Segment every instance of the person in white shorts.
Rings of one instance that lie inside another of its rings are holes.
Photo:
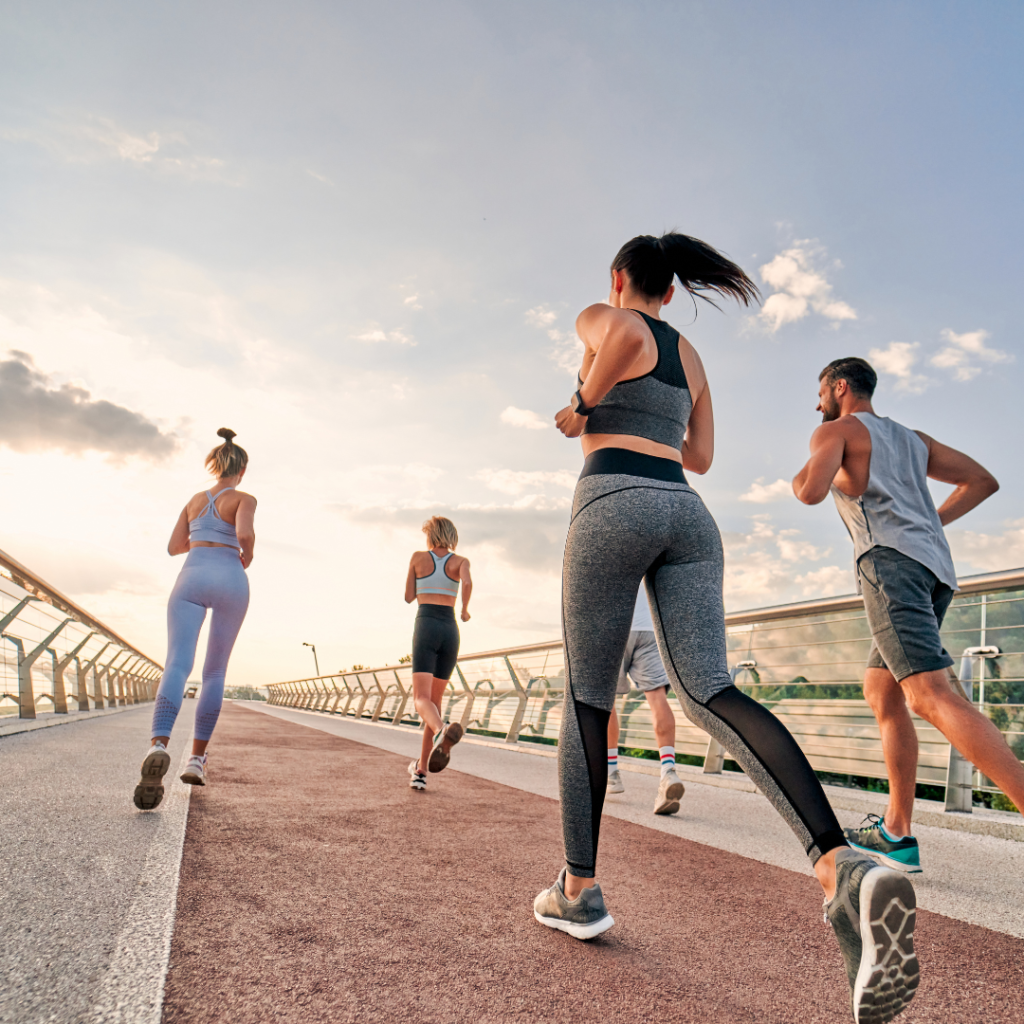
[[[656,740],[659,745],[661,764],[661,779],[654,809],[654,814],[672,814],[678,812],[685,787],[675,771],[675,717],[667,698],[670,684],[658,649],[645,585],[641,582],[637,597],[630,631],[619,673],[617,694],[627,694],[633,686],[644,693],[651,712]],[[617,763],[619,730],[618,716],[613,706],[608,726],[608,775],[607,792],[611,794],[623,793],[624,789]]]

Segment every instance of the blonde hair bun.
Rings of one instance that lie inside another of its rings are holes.
[[[228,428],[221,428],[217,430],[217,435],[223,438],[229,444],[236,435],[236,432]]]

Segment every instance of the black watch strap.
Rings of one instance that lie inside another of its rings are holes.
[[[586,417],[592,413],[594,407],[587,407],[584,402],[579,389],[573,395],[570,404],[572,411],[578,415]]]

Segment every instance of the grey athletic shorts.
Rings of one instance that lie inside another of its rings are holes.
[[[653,630],[630,631],[626,645],[623,660],[620,666],[616,694],[624,694],[635,688],[644,692],[656,690],[670,685]]]
[[[887,668],[898,681],[916,673],[941,670],[953,665],[953,660],[942,645],[939,631],[954,592],[921,563],[892,548],[876,547],[862,555],[857,564],[868,622],[874,639],[867,662],[867,668]]]

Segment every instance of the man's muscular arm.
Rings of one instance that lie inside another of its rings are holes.
[[[833,421],[820,425],[813,434],[810,443],[811,456],[807,463],[793,480],[793,490],[796,497],[805,504],[814,505],[822,502],[829,493],[830,488],[836,475],[840,470],[845,452],[845,439],[844,432],[837,421]]]
[[[953,484],[956,488],[938,510],[940,521],[945,526],[966,514],[999,489],[999,483],[985,468],[965,454],[940,443],[920,431],[915,431],[929,449],[927,476],[945,483]]]

